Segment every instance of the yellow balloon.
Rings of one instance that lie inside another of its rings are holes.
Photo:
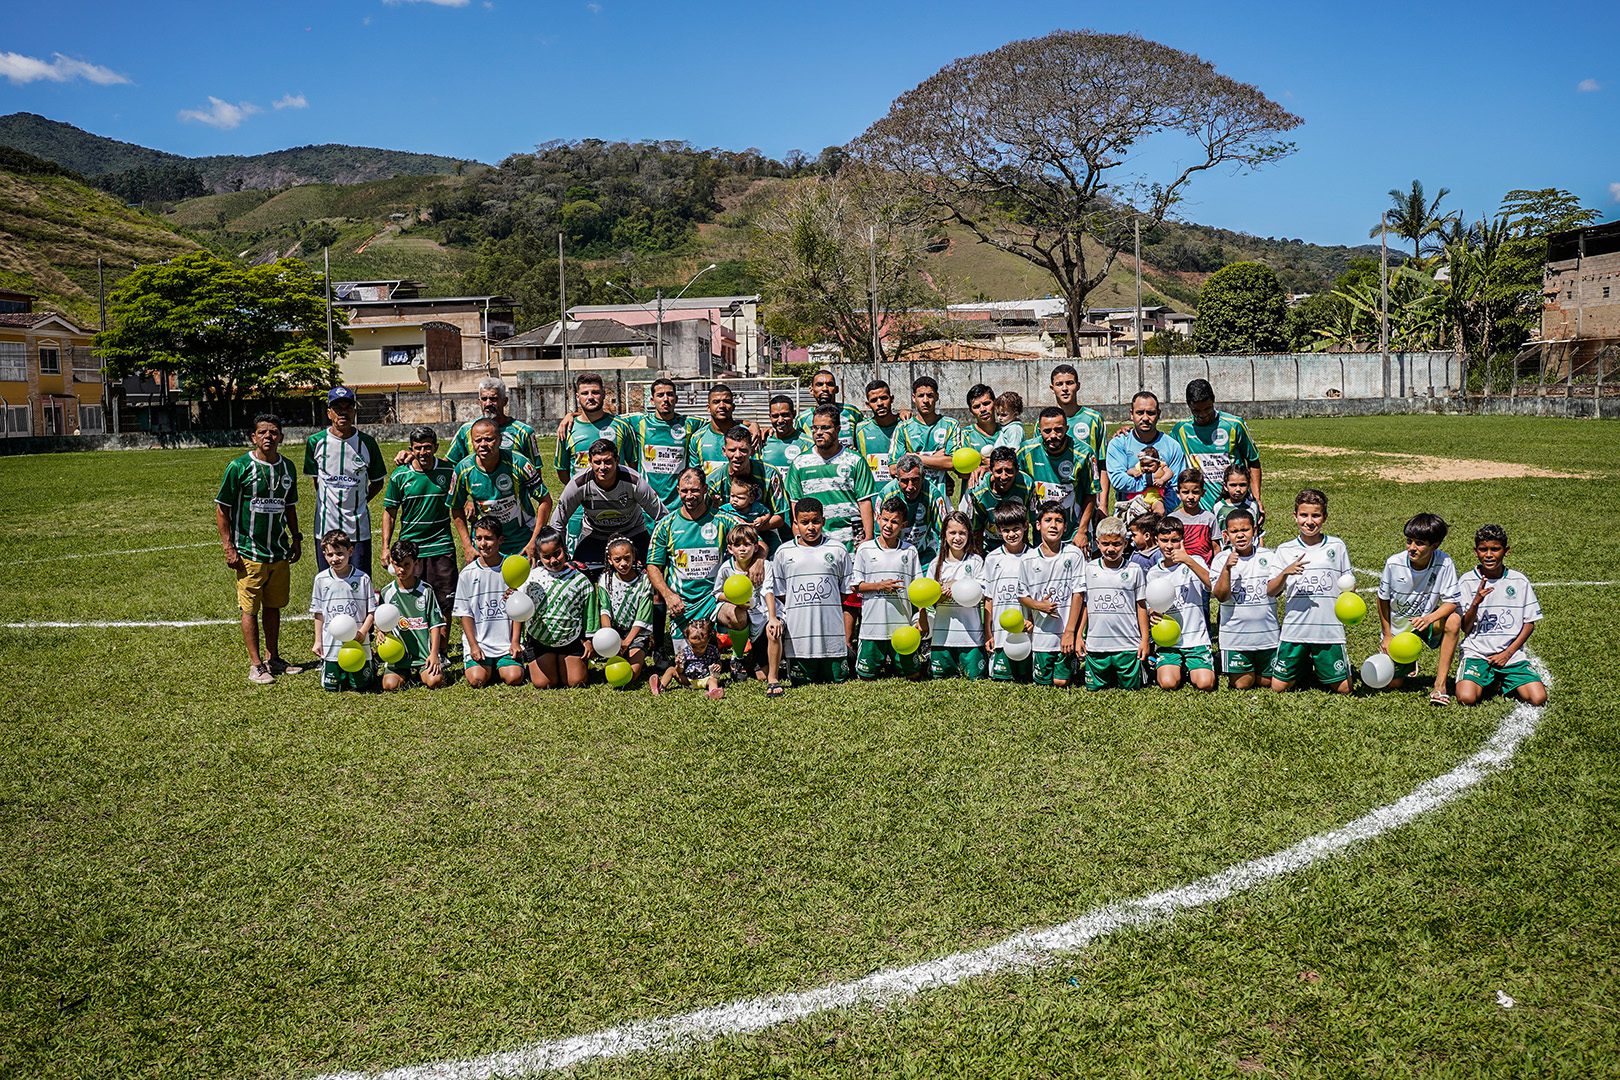
[[[528,559],[521,555],[506,556],[502,563],[501,571],[503,579],[507,586],[514,589],[521,588],[527,581],[531,572],[531,565]]]
[[[904,655],[914,654],[921,645],[921,635],[919,629],[913,626],[906,625],[896,628],[891,635],[891,643],[897,653]]]
[[[379,659],[386,663],[395,663],[403,659],[406,654],[406,647],[400,638],[387,635],[380,635],[376,642],[376,652]]]
[[[727,577],[722,587],[722,592],[726,600],[732,604],[739,607],[750,604],[753,597],[753,586],[751,580],[745,573],[735,573]]]
[[[1013,607],[1003,611],[998,618],[998,622],[1001,628],[1010,633],[1020,633],[1024,631],[1026,624],[1025,616],[1019,608]]]
[[[1405,631],[1391,638],[1387,654],[1397,663],[1402,664],[1416,663],[1424,648],[1424,642],[1418,635],[1410,631]]]
[[[622,687],[628,684],[634,676],[633,667],[623,659],[615,658],[605,665],[604,672],[607,683],[615,688]]]
[[[367,660],[367,655],[364,647],[355,642],[349,642],[340,647],[337,660],[341,669],[347,672],[354,673],[365,667]]]
[[[1179,641],[1181,634],[1181,627],[1175,619],[1167,617],[1162,617],[1152,625],[1150,633],[1153,641],[1162,648],[1172,647]]]
[[[982,457],[979,451],[971,447],[963,446],[952,453],[952,464],[955,471],[960,474],[966,476],[978,469],[982,461]]]
[[[942,593],[942,588],[939,582],[931,578],[918,578],[910,583],[908,587],[908,596],[914,605],[924,608],[931,608],[940,600]]]

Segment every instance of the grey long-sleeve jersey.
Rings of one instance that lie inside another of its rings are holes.
[[[576,509],[583,509],[581,540],[598,532],[636,536],[647,531],[643,511],[655,521],[668,512],[658,494],[639,473],[620,466],[617,483],[608,489],[602,489],[589,469],[574,475],[564,487],[555,503],[549,526],[561,532]]]

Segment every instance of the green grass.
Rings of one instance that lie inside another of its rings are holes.
[[[543,695],[526,688],[366,697],[323,695],[309,676],[252,688],[233,626],[186,630],[0,630],[0,664],[11,705],[0,733],[0,1074],[59,1076],[304,1074],[473,1055],[755,994],[797,989],[970,948],[1272,851],[1389,800],[1468,755],[1506,708],[1432,710],[1417,696],[1079,694],[982,685],[889,683],[794,691],[779,709],[749,686],[718,702],[591,690]],[[1532,643],[1556,674],[1551,710],[1512,768],[1441,811],[1313,869],[1151,929],[1122,934],[1036,972],[977,980],[880,1011],[839,1012],[668,1057],[592,1065],[584,1075],[862,1075],[1613,1074],[1617,933],[1615,690],[1603,658],[1620,646],[1604,588],[1543,589],[1547,619]],[[229,452],[183,451],[0,459],[0,586],[9,620],[231,616],[230,580],[214,548],[66,560],[61,555],[209,541],[212,491]],[[1620,580],[1620,561],[1572,484],[1595,494],[1617,474],[1603,424],[1494,418],[1371,419],[1257,423],[1259,442],[1427,450],[1548,466],[1573,455],[1596,481],[1507,480],[1405,486],[1378,479],[1360,459],[1265,452],[1273,512],[1307,482],[1331,492],[1331,523],[1361,566],[1379,566],[1411,512],[1434,507],[1454,522],[1453,554],[1487,515],[1513,531],[1512,562],[1536,580]],[[308,623],[291,624],[288,653],[308,649]],[[312,566],[299,565],[293,591],[306,597]],[[1352,637],[1357,658],[1372,646],[1366,625]]]

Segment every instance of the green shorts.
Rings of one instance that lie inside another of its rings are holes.
[[[1435,624],[1422,631],[1411,631],[1422,640],[1426,649],[1437,649],[1444,637],[1443,624]],[[1411,675],[1418,666],[1418,660],[1407,664],[1395,663],[1394,668],[1394,678],[1403,679]]]
[[[1154,654],[1154,662],[1157,667],[1179,667],[1189,671],[1204,670],[1213,672],[1214,668],[1212,647],[1207,645],[1182,648],[1176,647],[1165,647],[1157,649]]]
[[[847,673],[846,657],[828,657],[826,658],[795,658],[788,661],[792,681],[796,684],[839,684],[846,681]]]
[[[1031,682],[1033,677],[1033,655],[1021,661],[1011,661],[1002,650],[995,650],[990,656],[988,668],[990,679],[997,681]]]
[[[948,647],[935,645],[930,652],[930,667],[933,678],[944,678],[959,674],[970,681],[983,678],[986,672],[984,650],[980,647]]]
[[[1279,644],[1273,663],[1271,674],[1274,679],[1291,684],[1300,682],[1303,675],[1309,673],[1318,685],[1325,688],[1336,687],[1351,675],[1345,645],[1338,643],[1300,643],[1283,641]]]
[[[486,654],[485,660],[481,661],[473,659],[469,656],[464,661],[464,670],[482,666],[494,673],[502,668],[511,667],[523,667],[522,663],[516,658],[509,654],[503,654],[492,657]]]
[[[921,666],[920,649],[908,655],[898,653],[889,641],[863,640],[858,640],[855,668],[856,675],[862,679],[874,679],[880,677],[887,669],[892,668],[902,676],[910,677],[916,675]]]
[[[1496,690],[1504,694],[1511,693],[1526,685],[1543,682],[1541,676],[1524,660],[1499,667],[1482,658],[1466,658],[1457,677],[1458,682],[1468,681],[1477,684],[1486,694]]]
[[[1221,666],[1224,673],[1230,676],[1254,674],[1262,678],[1269,678],[1276,654],[1275,648],[1261,650],[1223,650],[1221,654]]]
[[[1085,687],[1089,692],[1111,688],[1138,690],[1143,684],[1143,662],[1134,650],[1103,653],[1087,653],[1084,658]]]
[[[335,692],[344,691],[367,692],[373,689],[376,677],[375,660],[368,658],[366,665],[355,672],[346,671],[335,661],[323,661],[321,669],[321,684],[323,690]]]
[[[682,612],[678,615],[671,613],[669,619],[670,623],[673,628],[671,637],[684,636],[685,629],[692,622],[699,619],[714,621],[718,601],[711,593],[698,601],[686,601]]]
[[[1033,670],[1033,681],[1036,685],[1051,686],[1060,680],[1066,684],[1072,680],[1073,674],[1070,655],[1057,652],[1033,652],[1031,658]]]

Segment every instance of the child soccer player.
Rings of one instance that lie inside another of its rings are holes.
[[[1304,489],[1296,496],[1295,515],[1299,538],[1282,543],[1275,552],[1281,567],[1268,584],[1268,595],[1286,594],[1279,645],[1272,669],[1272,690],[1285,693],[1305,676],[1312,676],[1322,688],[1345,695],[1351,692],[1345,628],[1334,614],[1340,576],[1352,569],[1347,549],[1342,539],[1326,534],[1327,496],[1318,489]]]
[[[1161,519],[1158,514],[1150,511],[1131,520],[1128,526],[1131,543],[1131,548],[1128,560],[1131,564],[1140,567],[1145,573],[1160,561],[1160,556],[1157,541],[1157,528]]]
[[[714,579],[714,595],[716,602],[716,624],[729,632],[732,643],[731,675],[733,680],[750,678],[762,673],[767,679],[766,695],[770,697],[781,697],[782,691],[779,680],[781,643],[765,633],[767,617],[763,586],[768,569],[768,564],[759,546],[759,534],[753,526],[742,522],[732,527],[725,539],[726,556],[717,568]],[[727,580],[738,573],[748,577],[754,588],[749,604],[736,606],[725,598],[724,587]]]
[[[673,661],[661,677],[655,674],[649,681],[650,692],[657,696],[666,688],[693,687],[701,683],[708,698],[717,700],[725,696],[721,683],[721,658],[709,620],[705,618],[694,618],[687,623],[683,641],[677,646]]]
[[[586,636],[587,614],[596,591],[584,572],[568,561],[562,533],[549,528],[542,531],[537,546],[538,561],[523,589],[535,604],[535,613],[525,624],[512,624],[512,650],[525,662],[531,683],[538,689],[585,686],[588,676],[588,662],[595,655],[591,642]]]
[[[1097,691],[1112,687],[1133,690],[1141,688],[1144,662],[1150,651],[1148,612],[1144,603],[1145,571],[1127,561],[1126,524],[1118,517],[1107,517],[1099,523],[1095,534],[1101,558],[1086,565],[1084,581],[1085,601],[1078,630],[1076,651],[1084,660],[1086,690]]]
[[[793,504],[794,539],[780,547],[771,559],[770,571],[765,580],[768,634],[784,644],[786,654],[792,661],[793,681],[843,683],[848,649],[843,616],[843,598],[849,593],[852,571],[850,555],[842,543],[829,542],[824,536],[825,515],[820,501],[807,495]]]
[[[984,677],[987,646],[984,617],[984,597],[972,604],[958,603],[953,596],[954,585],[966,579],[982,579],[984,572],[984,558],[971,528],[973,519],[963,511],[951,511],[942,521],[942,550],[935,563],[933,575],[942,585],[942,598],[935,608],[933,641],[930,653],[931,677],[942,678],[959,673],[970,682]]]
[[[595,606],[599,614],[599,628],[611,628],[621,636],[619,656],[631,665],[633,674],[632,683],[644,674],[647,663],[647,649],[652,633],[652,586],[644,572],[637,566],[635,543],[626,536],[614,536],[603,549],[608,567],[596,586]]]
[[[1227,466],[1223,476],[1223,486],[1221,496],[1212,508],[1217,533],[1224,534],[1227,517],[1232,510],[1239,508],[1247,509],[1252,516],[1254,526],[1253,531],[1257,543],[1263,543],[1263,529],[1265,516],[1251,492],[1251,477],[1247,467],[1238,462]]]
[[[859,545],[853,559],[851,583],[863,600],[855,671],[860,680],[876,679],[892,666],[899,674],[916,680],[922,673],[917,653],[900,654],[889,639],[897,628],[912,625],[913,611],[907,587],[921,575],[916,547],[904,542],[902,535],[909,516],[905,502],[896,496],[883,503],[877,515],[878,536]]]
[[[1229,677],[1229,688],[1236,690],[1268,687],[1280,634],[1275,598],[1267,589],[1274,570],[1280,566],[1275,552],[1257,545],[1255,514],[1245,507],[1232,507],[1226,518],[1226,547],[1213,565],[1211,591],[1220,603],[1219,618],[1222,669]]]
[[[985,557],[983,582],[991,621],[989,626],[990,676],[993,680],[1030,682],[1033,674],[1032,656],[1020,661],[1009,660],[1004,651],[1009,633],[999,622],[1006,610],[1023,611],[1021,602],[1024,592],[1022,562],[1027,550],[1028,513],[1024,504],[1017,501],[1006,501],[995,509],[993,523],[1003,545]]]
[[[1187,551],[1184,546],[1185,525],[1176,514],[1162,520],[1156,529],[1161,561],[1146,573],[1147,583],[1165,577],[1174,583],[1177,598],[1167,617],[1175,619],[1182,629],[1176,645],[1156,647],[1154,654],[1155,679],[1163,690],[1176,690],[1184,680],[1200,691],[1214,691],[1216,682],[1208,625],[1207,592],[1210,586],[1209,569],[1203,559]],[[1164,617],[1154,612],[1150,617],[1150,624]]]
[[[1377,591],[1377,604],[1381,628],[1381,648],[1387,653],[1392,636],[1407,629],[1418,635],[1428,648],[1439,648],[1438,668],[1428,701],[1437,707],[1451,704],[1446,686],[1461,627],[1461,617],[1457,614],[1461,601],[1456,568],[1449,555],[1439,549],[1450,528],[1438,515],[1420,512],[1405,524],[1406,549],[1386,559]],[[1414,673],[1417,664],[1397,664],[1389,687],[1399,690]]]
[[[441,608],[435,591],[427,585],[420,572],[421,564],[416,543],[410,540],[398,540],[388,548],[386,555],[396,580],[385,585],[380,593],[380,604],[392,604],[402,613],[396,634],[406,648],[406,654],[399,662],[382,662],[382,690],[389,691],[400,689],[413,679],[431,690],[444,686],[447,682],[443,659],[448,631],[448,621]]]
[[[356,638],[364,648],[370,631],[377,601],[369,576],[352,563],[354,543],[342,529],[332,529],[321,537],[322,553],[328,566],[314,578],[310,608],[315,623],[313,653],[322,659],[321,681],[323,689],[329,691],[365,691],[371,689],[374,677],[373,661],[368,647],[365,666],[352,673],[341,668],[338,662],[339,651],[344,642],[325,634],[326,623],[339,614],[351,617],[358,626]]]
[[[1182,548],[1190,555],[1202,560],[1207,566],[1220,548],[1219,538],[1215,533],[1215,515],[1201,508],[1206,485],[1202,471],[1197,468],[1186,468],[1177,477],[1177,494],[1181,504],[1172,513],[1183,525]],[[1162,535],[1155,529],[1156,536]]]
[[[1475,550],[1478,566],[1460,579],[1459,592],[1467,604],[1462,616],[1462,645],[1463,665],[1457,680],[1457,698],[1462,705],[1473,706],[1494,689],[1536,707],[1547,702],[1547,688],[1530,664],[1523,650],[1542,614],[1534,589],[1524,574],[1506,568],[1505,559],[1509,549],[1507,532],[1501,525],[1487,524],[1476,531]]]
[[[458,619],[463,632],[464,664],[467,686],[474,688],[484,687],[497,679],[507,685],[515,685],[522,681],[524,668],[512,651],[513,628],[505,609],[505,598],[511,590],[506,586],[501,571],[502,522],[497,516],[487,514],[478,518],[473,525],[475,559],[463,566],[458,576],[452,616]]]
[[[1025,439],[1025,432],[1021,419],[1024,409],[1024,401],[1019,393],[1008,391],[995,398],[994,415],[999,427],[993,445],[1010,447],[1015,450],[1022,446]]]
[[[1021,559],[1022,591],[1020,603],[1033,614],[1030,619],[1032,676],[1035,685],[1067,687],[1073,676],[1069,657],[1076,652],[1075,642],[1084,596],[1085,559],[1078,547],[1064,541],[1068,518],[1061,502],[1046,501],[1037,508],[1035,523],[1042,542]]]

